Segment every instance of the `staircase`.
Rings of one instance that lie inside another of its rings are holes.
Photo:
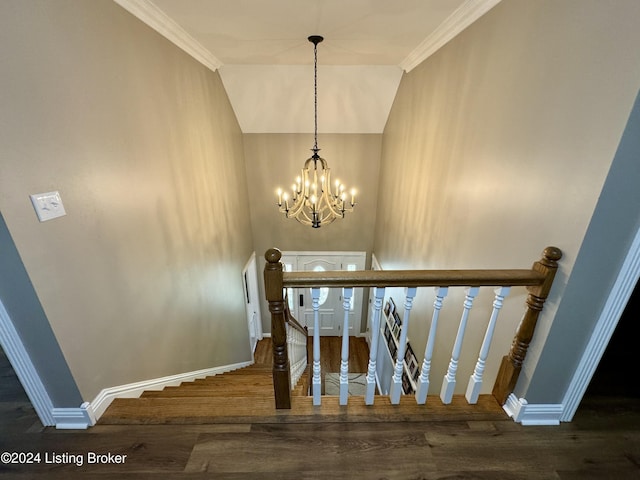
[[[452,404],[442,405],[438,397],[429,398],[426,405],[417,405],[413,396],[403,397],[399,405],[392,405],[387,396],[377,396],[373,406],[364,405],[364,397],[350,397],[348,406],[340,406],[338,396],[322,396],[322,405],[313,407],[312,398],[306,395],[308,375],[304,375],[292,392],[292,408],[288,410],[276,410],[273,391],[272,368],[270,364],[255,364],[248,367],[227,373],[185,383],[158,391],[146,391],[138,398],[123,398],[114,400],[100,419],[98,424],[205,424],[228,423],[298,423],[450,420],[451,421],[484,420],[490,421],[507,419],[506,414],[491,395],[481,396],[477,405],[469,405],[462,395],[454,397]]]

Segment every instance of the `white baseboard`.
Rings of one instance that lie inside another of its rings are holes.
[[[80,408],[53,408],[52,413],[55,423],[56,429],[86,429],[90,426],[94,425],[96,420],[88,402],[82,404]]]
[[[518,399],[514,394],[510,394],[503,408],[504,410],[515,422],[520,423],[524,426],[528,426],[559,425],[564,409],[563,404],[530,404],[523,398]]]
[[[176,386],[183,382],[192,381],[196,379],[225,373],[237,369],[246,367],[254,363],[253,361],[248,361],[239,363],[190,372],[164,377],[103,389],[90,404],[83,404],[84,409],[92,423],[89,425],[94,425],[97,421],[104,413],[113,400],[117,398],[137,398],[146,390],[161,390],[168,386]]]

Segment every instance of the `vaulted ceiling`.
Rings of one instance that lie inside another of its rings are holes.
[[[313,45],[306,39],[310,35],[322,35],[325,40],[318,45],[318,127],[320,133],[382,133],[403,72],[408,72],[497,4],[500,0],[166,0],[113,0],[208,67],[219,72],[243,133],[313,133]]]

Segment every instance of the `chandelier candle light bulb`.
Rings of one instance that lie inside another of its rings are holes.
[[[339,180],[335,180],[335,189],[333,193],[329,166],[324,159],[318,155],[317,136],[318,127],[317,116],[317,44],[323,41],[323,37],[314,35],[307,38],[314,46],[314,145],[312,149],[313,154],[305,163],[300,176],[297,177],[292,187],[292,202],[290,206],[288,200],[289,196],[279,188],[277,190],[279,211],[289,218],[294,218],[302,224],[316,228],[331,223],[338,218],[344,218],[346,212],[352,212],[355,205],[355,189],[351,190],[351,205],[347,207],[347,200],[346,187]]]

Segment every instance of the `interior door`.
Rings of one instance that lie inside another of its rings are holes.
[[[319,308],[319,323],[320,335],[325,336],[336,336],[341,335],[342,324],[341,289],[323,287],[320,289]],[[307,258],[303,257],[298,259],[298,270],[320,272],[341,269],[338,259],[328,257],[322,258]],[[312,297],[310,288],[299,289],[298,296],[301,314],[300,316],[309,330],[309,334],[313,334],[314,328],[314,313],[312,305]]]
[[[363,270],[365,264],[366,252],[285,252],[282,257],[285,271],[295,271]],[[344,314],[341,288],[321,288],[319,316],[320,335],[333,336],[338,336],[342,334]],[[290,309],[298,320],[309,329],[309,333],[313,335],[314,321],[311,293],[311,289],[287,289]],[[349,335],[359,335],[362,309],[362,289],[354,288],[349,311]]]

